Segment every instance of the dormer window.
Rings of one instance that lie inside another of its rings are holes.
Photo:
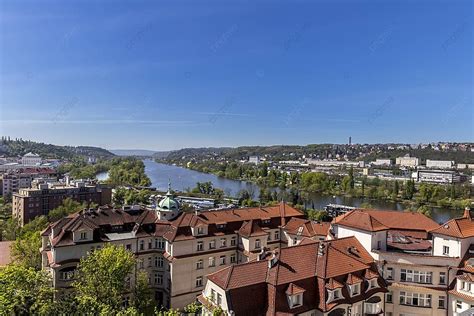
[[[262,224],[269,224],[270,223],[270,219],[262,219]]]
[[[80,240],[87,240],[88,236],[87,238],[87,233],[88,232],[84,231],[80,233]]]
[[[378,287],[378,283],[376,278],[368,280],[368,287],[367,291],[368,290]]]
[[[351,285],[350,286],[351,296],[355,296],[360,294],[360,283],[355,284]]]
[[[255,249],[260,249],[261,247],[261,243],[260,239],[256,239],[255,242]]]
[[[202,227],[198,227],[197,230],[197,234],[199,235],[203,235],[204,233],[204,228]]]
[[[217,228],[220,229],[224,229],[226,227],[226,223],[219,223],[218,225],[217,223]]]
[[[292,295],[288,297],[290,304],[290,308],[295,308],[301,306],[302,306],[303,302],[303,293],[299,294]]]

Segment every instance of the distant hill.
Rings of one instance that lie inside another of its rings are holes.
[[[114,154],[109,151],[99,147],[85,146],[62,146],[19,139],[10,140],[8,137],[2,137],[0,141],[0,155],[11,156],[21,156],[29,152],[32,152],[38,154],[43,158],[62,159],[71,159],[75,157],[84,157],[109,158],[115,156]]]
[[[153,156],[157,153],[156,151],[140,149],[113,149],[109,151],[115,154],[115,155],[122,156]]]

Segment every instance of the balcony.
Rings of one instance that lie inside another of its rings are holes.
[[[374,296],[370,298],[364,303],[364,307],[365,315],[377,315],[382,314],[382,301],[380,297],[378,296]]]

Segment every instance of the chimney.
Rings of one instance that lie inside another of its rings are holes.
[[[470,212],[470,208],[468,207],[466,207],[464,211],[464,213],[463,217],[468,219],[472,220],[471,214]]]
[[[268,268],[270,269],[276,265],[278,261],[278,257],[276,253],[274,252],[272,252],[272,256],[270,260],[268,262]]]
[[[325,254],[325,251],[326,247],[325,243],[321,242],[319,243],[318,252],[318,256],[321,256]]]

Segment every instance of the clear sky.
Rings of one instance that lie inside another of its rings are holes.
[[[0,7],[0,134],[58,144],[95,145],[110,149],[123,148],[165,150],[186,147],[322,143],[345,143],[350,135],[356,143],[456,141],[474,141],[473,70],[473,1],[294,1],[196,1],[63,1],[2,1]]]

